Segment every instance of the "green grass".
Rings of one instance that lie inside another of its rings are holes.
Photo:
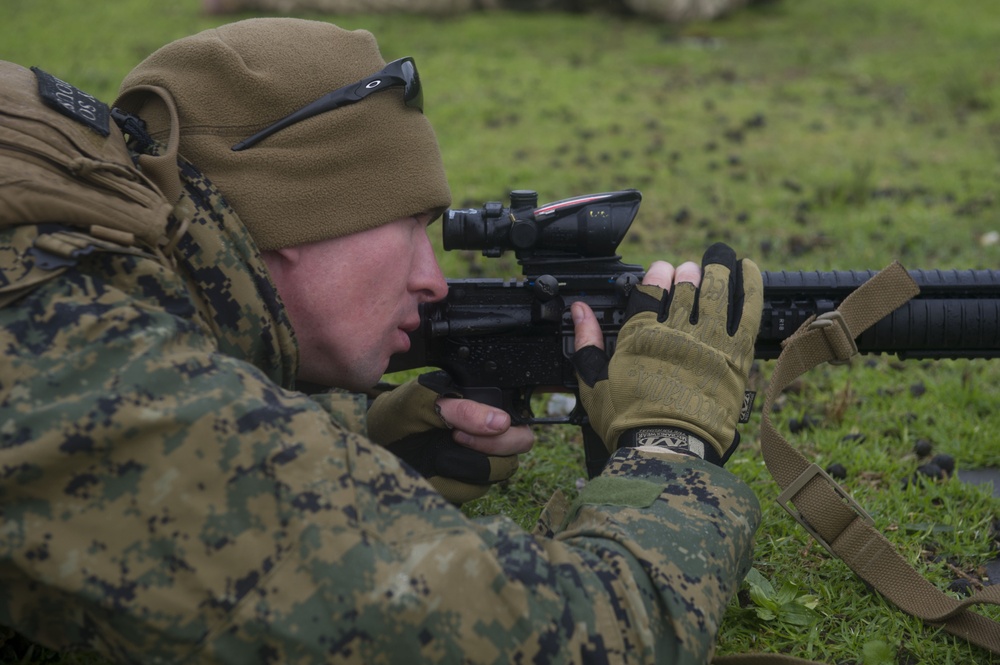
[[[482,13],[443,19],[403,16],[344,17],[339,24],[374,31],[387,59],[413,54],[425,84],[426,112],[437,128],[457,205],[480,205],[518,188],[536,189],[542,201],[625,187],[642,189],[645,201],[623,249],[627,262],[697,259],[709,241],[725,240],[768,270],[879,268],[898,258],[909,268],[998,268],[1000,249],[987,235],[1000,229],[1000,15],[993,0],[910,2],[906,0],[831,0],[815,3],[771,1],[718,22],[679,27],[601,15]],[[901,362],[888,358],[857,359],[850,367],[818,367],[782,398],[776,419],[787,433],[790,420],[813,416],[817,426],[789,438],[821,467],[838,461],[849,471],[844,484],[902,553],[943,590],[958,577],[980,580],[983,564],[997,556],[994,528],[1000,505],[987,490],[951,480],[903,487],[920,462],[911,451],[919,438],[954,456],[960,469],[1000,464],[999,363],[984,361]],[[774,502],[778,489],[764,469],[757,442],[759,414],[743,429],[744,443],[728,467],[754,487],[765,509],[754,565],[778,589],[785,581],[818,598],[816,622],[809,627],[760,618],[747,603],[734,602],[721,631],[719,652],[779,651],[832,663],[1000,663],[987,653],[908,618],[872,593],[840,561],[832,560]],[[199,16],[197,0],[169,3],[140,0],[80,3],[73,0],[5,0],[0,28],[0,58],[42,68],[110,101],[121,78],[137,61],[167,41],[228,20]],[[465,509],[470,515],[504,513],[528,527],[556,487],[572,493],[583,473],[578,434],[570,428],[543,428],[516,478]],[[514,276],[514,262],[442,254],[447,274],[462,277],[473,260],[485,274]],[[760,363],[754,381],[763,389],[773,363]]]

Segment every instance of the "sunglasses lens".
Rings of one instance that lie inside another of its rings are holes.
[[[401,68],[405,82],[404,87],[404,103],[408,106],[423,110],[423,102],[422,89],[419,78],[414,64],[412,60],[406,59],[401,62]]]

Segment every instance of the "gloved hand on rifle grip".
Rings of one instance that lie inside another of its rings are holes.
[[[745,390],[761,318],[763,287],[759,269],[750,259],[737,260],[734,250],[719,242],[704,252],[700,284],[675,280],[670,264],[655,265],[631,293],[614,355],[610,358],[598,344],[580,348],[579,336],[590,308],[574,309],[579,347],[573,358],[580,382],[580,397],[592,425],[611,452],[622,446],[665,446],[682,453],[695,455],[722,466],[738,445],[737,423],[744,405]]]
[[[518,468],[518,453],[530,449],[534,437],[527,427],[512,428],[509,415],[499,409],[462,399],[446,372],[431,372],[377,396],[367,412],[368,435],[371,440],[384,446],[424,476],[446,499],[457,505],[482,497],[493,484],[510,478]]]

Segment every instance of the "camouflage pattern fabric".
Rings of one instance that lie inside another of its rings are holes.
[[[621,450],[573,505],[555,496],[532,534],[503,517],[470,521],[410,468],[357,433],[364,430],[364,398],[338,392],[312,398],[290,389],[297,364],[294,338],[278,298],[251,240],[221,196],[187,163],[181,173],[197,216],[179,248],[177,271],[142,255],[93,252],[0,310],[0,622],[53,649],[93,648],[122,663],[358,663],[469,662],[705,663],[709,660],[721,616],[747,568],[760,508],[750,489],[726,470],[692,459],[674,462]],[[31,263],[22,232],[0,231],[0,258]]]

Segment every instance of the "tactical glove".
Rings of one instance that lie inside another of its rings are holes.
[[[737,262],[734,250],[719,242],[707,250],[702,261],[703,275],[700,288],[688,283],[678,283],[668,292],[656,286],[640,285],[631,293],[614,355],[610,359],[603,350],[589,345],[572,356],[580,383],[580,397],[592,425],[611,453],[620,446],[665,445],[681,453],[692,454],[722,466],[738,445],[737,421],[745,408],[745,390],[761,318],[763,291],[759,268],[747,258]]]
[[[368,411],[368,435],[371,440],[382,445],[422,474],[447,500],[456,505],[479,498],[486,494],[491,485],[511,477],[518,468],[518,455],[490,456],[458,444],[452,438],[450,427],[439,414],[436,401],[441,397],[462,397],[453,391],[450,379],[445,372],[432,372],[377,396]]]

